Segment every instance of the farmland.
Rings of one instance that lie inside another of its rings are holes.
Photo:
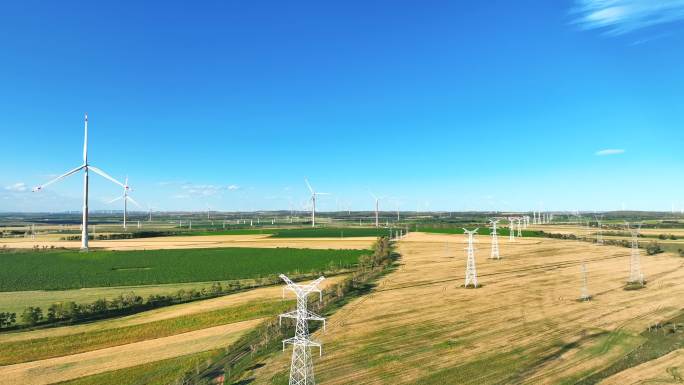
[[[415,226],[414,229],[419,232],[443,234],[464,234],[464,228],[460,227],[442,226],[443,227],[427,226]],[[543,235],[540,231],[532,230],[521,230],[522,237],[538,237]],[[497,234],[501,236],[508,236],[511,230],[507,227],[497,227]],[[478,235],[491,235],[492,231],[490,227],[478,228]],[[476,226],[471,225],[468,229],[470,230],[474,230]],[[517,229],[514,233],[517,237]]]
[[[204,235],[240,235],[267,234],[273,238],[333,238],[356,237],[375,237],[388,235],[389,229],[382,228],[358,227],[319,227],[315,228],[303,227],[298,228],[273,228],[251,229],[243,229],[188,232],[182,234],[191,236]]]
[[[501,242],[502,261],[486,261],[489,243],[487,238],[479,238],[478,269],[482,287],[473,291],[461,288],[465,261],[458,252],[445,253],[444,242],[464,243],[464,236],[412,233],[398,244],[402,258],[399,270],[383,278],[371,295],[354,301],[329,318],[327,333],[314,335],[324,343],[326,353],[320,358],[314,357],[317,381],[326,384],[509,384],[574,384],[604,370],[647,341],[642,333],[651,325],[677,317],[681,311],[680,299],[684,294],[684,259],[666,253],[642,258],[642,266],[649,282],[645,290],[623,291],[628,271],[628,249],[609,246],[597,246],[582,242],[536,238],[520,239],[513,243]],[[286,384],[289,353],[278,353],[261,363],[266,365],[245,375],[256,384]],[[585,260],[589,270],[589,288],[595,299],[588,302],[577,302],[580,291],[580,265]]]
[[[132,285],[142,285],[238,279],[260,277],[286,272],[301,272],[320,271],[332,266],[344,267],[354,265],[365,250],[326,250],[275,248],[271,249],[251,248],[226,248],[220,249],[155,250],[139,251],[96,251],[85,254],[74,251],[36,251],[0,253],[0,261],[3,267],[0,271],[0,291],[45,290],[55,290]]]
[[[271,248],[280,248],[284,247],[297,248],[326,249],[368,249],[375,238],[371,237],[340,237],[339,234],[333,238],[316,237],[312,238],[275,238],[268,234],[259,234],[253,233],[240,235],[236,234],[222,235],[212,232],[211,235],[198,235],[190,236],[182,235],[142,238],[90,241],[90,247],[94,250],[138,250],[171,249],[222,248],[234,247]],[[50,248],[78,249],[80,242],[76,240],[62,240],[56,234],[38,235],[35,239],[25,237],[17,238],[0,238],[0,249],[21,249]]]
[[[17,383],[45,384],[79,379],[76,384],[100,383],[100,379],[115,383],[140,384],[146,384],[151,373],[158,373],[160,377],[150,383],[166,384],[182,375],[183,371],[177,371],[175,365],[183,366],[201,363],[214,354],[216,349],[228,347],[244,334],[291,306],[291,301],[280,301],[281,287],[265,287],[237,294],[161,308],[129,316],[84,324],[5,334],[0,334],[0,346],[4,352],[3,363],[15,362],[15,364],[0,366],[0,378],[12,384]],[[323,288],[340,280],[339,276],[325,281]],[[166,377],[168,382],[155,382]]]
[[[628,248],[596,245],[586,242],[545,238],[540,231],[584,235],[587,231],[572,225],[537,226],[527,230],[524,237],[509,243],[505,227],[500,230],[501,261],[486,260],[490,245],[489,230],[483,227],[476,238],[478,271],[482,287],[473,291],[461,288],[465,260],[462,256],[465,239],[460,228],[450,224],[417,225],[420,230],[395,243],[401,257],[398,268],[381,278],[374,290],[354,298],[328,315],[328,333],[316,332],[315,338],[324,343],[324,356],[314,358],[317,381],[323,385],[370,384],[484,384],[592,384],[602,380],[613,383],[642,377],[666,381],[670,368],[679,366],[679,335],[648,334],[648,325],[683,320],[678,298],[684,295],[684,259],[665,253],[641,258],[648,284],[644,290],[623,291],[628,269]],[[168,384],[241,346],[243,340],[294,306],[292,300],[280,301],[280,286],[270,286],[212,298],[194,301],[91,322],[0,334],[0,376],[13,383],[49,384],[59,380],[72,385],[100,384]],[[98,242],[136,247],[141,242],[165,242],[173,248],[142,250],[97,250],[87,254],[66,250],[0,252],[10,271],[0,273],[15,291],[0,293],[0,304],[5,303],[18,310],[22,303],[43,304],[79,298],[84,302],[130,292],[150,294],[204,288],[216,281],[248,280],[281,272],[318,272],[336,266],[355,267],[361,256],[370,250],[326,249],[326,245],[344,246],[362,239],[366,246],[373,240],[358,232],[343,240],[317,228],[318,238],[302,227],[282,238],[274,234],[229,234],[162,237]],[[286,385],[291,350],[274,349],[245,364],[248,370],[235,369],[244,384]],[[176,242],[225,238],[234,243],[266,245],[273,247],[175,248]],[[578,303],[581,261],[587,261],[592,302]],[[51,289],[49,271],[64,286]],[[324,280],[324,286],[343,280],[343,275]],[[310,249],[280,247],[291,244],[316,246]]]
[[[158,320],[147,323],[102,330],[96,330],[62,336],[56,336],[0,343],[0,365],[6,365],[74,354],[99,349],[170,336],[191,331],[270,316],[274,316],[287,310],[292,306],[292,301],[257,301],[196,314]]]

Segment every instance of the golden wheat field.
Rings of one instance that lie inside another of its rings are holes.
[[[249,235],[233,235],[177,236],[115,240],[95,240],[90,242],[90,247],[94,249],[113,250],[145,250],[168,249],[187,249],[237,247],[270,248],[283,247],[321,249],[368,249],[375,239],[371,237],[325,238],[269,238],[269,234],[251,234]],[[35,239],[27,238],[0,238],[0,248],[4,246],[14,249],[30,249],[36,247],[48,247],[78,249],[81,241],[69,241],[59,240],[58,235],[52,235],[40,236]]]
[[[629,271],[629,249],[610,246],[597,246],[589,243],[539,238],[517,239],[514,243],[500,237],[502,260],[488,260],[490,245],[488,237],[479,237],[476,252],[480,289],[462,288],[465,265],[465,238],[460,235],[441,235],[413,233],[397,244],[401,256],[399,268],[381,279],[373,293],[354,301],[331,316],[326,333],[318,332],[313,336],[324,343],[324,356],[314,358],[317,382],[328,385],[365,384],[573,384],[618,360],[641,343],[640,333],[650,325],[670,318],[681,311],[684,294],[684,260],[669,254],[642,257],[642,268],[648,282],[646,288],[633,291],[623,290]],[[643,379],[674,378],[667,369],[682,364],[681,351],[619,374],[605,383],[638,383]],[[248,375],[257,384],[287,384],[289,350],[266,361],[265,366]],[[587,302],[579,302],[581,283],[580,265],[584,262],[587,266],[589,291],[593,299]]]

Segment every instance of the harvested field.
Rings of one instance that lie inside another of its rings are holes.
[[[90,247],[94,249],[115,250],[145,250],[168,249],[208,248],[240,247],[265,248],[287,247],[294,248],[331,249],[368,249],[376,238],[370,237],[328,238],[269,238],[270,234],[251,234],[249,235],[226,235],[180,236],[129,239],[125,240],[94,240],[89,242]],[[0,238],[0,247],[29,249],[35,246],[76,249],[80,248],[80,241],[61,241],[52,236],[43,239],[17,238]]]
[[[547,384],[572,383],[607,366],[640,344],[643,339],[639,335],[648,325],[668,319],[680,311],[684,288],[683,259],[667,254],[642,257],[642,266],[649,286],[637,291],[623,291],[629,268],[629,248],[597,246],[582,242],[534,238],[520,239],[513,243],[501,238],[501,261],[487,260],[490,245],[487,237],[480,237],[477,251],[478,271],[482,288],[462,289],[465,264],[463,236],[413,233],[399,243],[398,249],[402,256],[400,269],[382,279],[374,292],[347,305],[330,318],[326,334],[318,333],[315,337],[324,342],[324,356],[314,358],[317,380],[328,385],[359,384]],[[289,349],[286,354],[279,354],[254,373],[255,384],[281,384],[289,367]],[[586,260],[589,276],[589,291],[595,298],[589,302],[577,302],[580,291],[580,264]],[[447,240],[451,245],[451,257],[445,255]]]
[[[61,357],[0,367],[0,376],[3,384],[30,384],[35,385],[50,384],[103,372],[110,371],[165,359],[214,349],[227,346],[237,340],[241,335],[257,325],[261,320],[252,320],[214,327],[163,338],[150,340]]]
[[[672,352],[662,357],[623,371],[608,378],[600,383],[602,385],[626,385],[649,384],[679,384],[684,383],[684,349],[680,349]]]

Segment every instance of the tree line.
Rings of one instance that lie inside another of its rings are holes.
[[[70,301],[53,303],[45,309],[35,306],[26,307],[19,315],[11,312],[0,312],[0,329],[15,329],[24,327],[47,326],[62,324],[70,324],[132,314],[153,309],[197,300],[217,297],[248,289],[271,285],[281,284],[279,276],[273,275],[252,280],[228,282],[224,284],[216,282],[209,287],[188,290],[182,289],[170,294],[152,294],[144,298],[132,292],[119,295],[111,299],[100,298],[91,303],[81,304]],[[324,272],[301,274],[295,272],[293,277],[298,280],[308,279],[322,275]],[[332,275],[343,273],[347,271],[339,269],[336,265],[331,264],[325,273]],[[22,323],[17,325],[17,320]]]

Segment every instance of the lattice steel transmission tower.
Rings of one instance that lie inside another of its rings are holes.
[[[464,287],[467,288],[471,286],[474,288],[478,288],[478,284],[476,268],[474,250],[474,236],[480,228],[476,228],[475,230],[470,231],[464,228],[464,232],[468,235],[468,247],[466,248],[467,252],[467,263],[465,277],[465,282]]]
[[[296,326],[295,336],[282,341],[284,350],[287,344],[293,345],[293,349],[290,372],[289,385],[315,385],[315,381],[311,351],[311,347],[318,347],[320,356],[322,353],[322,347],[320,343],[310,339],[309,332],[308,321],[310,320],[323,322],[323,327],[325,331],[325,318],[319,316],[308,310],[307,306],[308,302],[308,295],[315,292],[319,293],[319,300],[322,300],[322,291],[318,286],[325,278],[321,276],[316,280],[306,285],[299,285],[294,283],[286,276],[281,273],[280,278],[287,283],[287,289],[295,293],[297,297],[297,310],[279,315],[279,319],[282,323],[282,318],[291,318],[295,320]],[[284,296],[286,288],[283,288],[283,296]]]
[[[497,260],[501,259],[499,252],[498,238],[497,229],[497,224],[499,221],[499,219],[491,219],[490,222],[492,226],[491,239],[492,243],[491,250],[490,259],[497,259]]]
[[[628,222],[626,224],[627,228],[630,232],[631,236],[631,245],[630,268],[630,275],[628,283],[638,283],[642,285],[644,284],[644,277],[641,271],[639,245],[638,240],[641,224],[639,224],[635,227],[630,227]]]
[[[582,285],[580,299],[582,301],[587,301],[591,299],[591,295],[589,294],[588,285],[588,281],[586,265],[583,261],[581,267]]]
[[[511,241],[511,242],[515,240],[515,228],[514,224],[515,218],[511,217],[510,217],[508,218],[507,218],[509,222],[509,241]]]
[[[596,215],[595,217],[597,225],[596,239],[596,243],[600,245],[604,244],[602,233],[602,223],[603,215]]]

